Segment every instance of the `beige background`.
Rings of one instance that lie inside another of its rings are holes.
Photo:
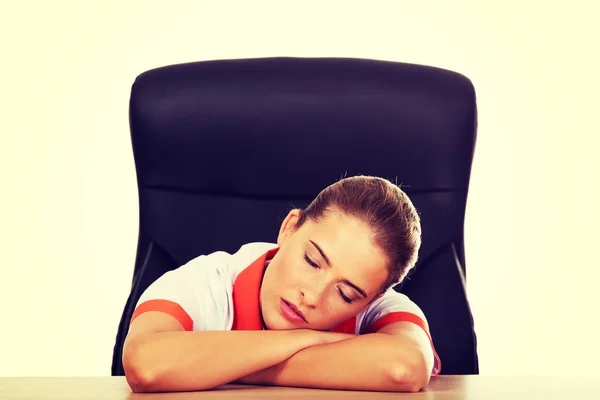
[[[477,90],[480,125],[466,223],[468,289],[476,319],[482,375],[537,374],[579,375],[599,373],[598,328],[598,234],[598,118],[598,28],[594,2],[572,1],[556,6],[547,1],[368,1],[44,1],[0,2],[1,101],[0,292],[0,376],[31,375],[108,375],[117,326],[130,286],[137,236],[137,195],[127,116],[130,87],[136,75],[148,69],[174,63],[212,59],[272,56],[348,56],[422,63],[455,70],[471,78]]]

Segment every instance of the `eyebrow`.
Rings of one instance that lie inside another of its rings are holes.
[[[332,266],[329,259],[326,255],[325,253],[318,244],[311,240],[308,241],[318,250],[322,257],[324,259],[328,266]],[[366,298],[367,296],[366,292],[362,289],[353,283],[346,279],[343,279],[342,281],[353,288],[358,292],[364,297]]]

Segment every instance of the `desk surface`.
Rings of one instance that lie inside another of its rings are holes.
[[[88,399],[99,400],[171,399],[175,400],[208,399],[261,399],[265,398],[276,399],[302,398],[319,399],[367,399],[371,400],[386,399],[393,397],[405,399],[486,399],[566,399],[571,400],[600,398],[600,377],[572,378],[550,377],[498,377],[476,376],[440,376],[433,379],[427,389],[418,393],[405,393],[400,395],[396,393],[319,390],[296,388],[227,385],[210,391],[198,392],[143,394],[132,393],[123,377],[63,378],[32,378],[28,377],[0,378],[0,399],[33,399],[56,400],[71,399],[84,400]]]

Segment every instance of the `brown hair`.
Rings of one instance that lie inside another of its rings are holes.
[[[358,219],[371,227],[375,244],[387,255],[389,275],[382,287],[380,293],[384,292],[389,288],[402,281],[411,268],[416,264],[418,251],[421,244],[421,233],[420,218],[410,199],[400,188],[389,181],[380,177],[364,176],[355,176],[342,179],[322,190],[314,200],[301,212],[295,228],[300,227],[307,219],[317,221],[329,212],[340,212]]]

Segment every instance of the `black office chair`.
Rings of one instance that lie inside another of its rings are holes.
[[[268,58],[198,62],[157,68],[141,74],[133,85],[130,104],[130,126],[139,193],[139,238],[131,291],[121,318],[113,354],[112,375],[123,375],[122,348],[134,307],[143,291],[158,277],[200,255],[222,250],[232,253],[245,243],[256,241],[275,241],[281,221],[292,207],[305,207],[323,188],[345,176],[362,175],[382,176],[403,186],[422,216],[423,242],[416,269],[395,289],[406,294],[424,310],[430,324],[431,334],[442,363],[442,374],[478,374],[478,361],[472,315],[465,291],[465,262],[463,240],[464,216],[477,128],[476,96],[471,81],[458,73],[431,67],[394,62],[340,58]]]

